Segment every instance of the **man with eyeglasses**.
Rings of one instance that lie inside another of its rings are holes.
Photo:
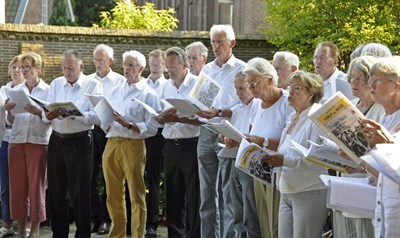
[[[346,74],[338,70],[337,66],[339,62],[340,54],[338,47],[334,44],[330,42],[323,42],[318,44],[313,57],[313,61],[316,73],[323,79],[324,83],[324,95],[320,102],[324,102],[328,99],[335,93],[340,90],[349,100],[354,99],[351,90],[351,86],[346,80]]]
[[[109,237],[126,237],[126,220],[127,222],[126,206],[124,198],[125,182],[127,183],[131,205],[131,237],[145,237],[146,214],[145,191],[144,174],[146,159],[145,139],[154,136],[158,130],[158,125],[153,115],[148,112],[137,100],[145,103],[155,110],[160,109],[158,96],[154,90],[149,87],[144,79],[141,75],[146,65],[146,59],[143,54],[134,50],[123,53],[123,65],[124,75],[127,80],[111,92],[110,103],[114,110],[114,120],[111,125],[107,130],[106,136],[108,140],[103,155],[103,172],[106,183],[107,199],[107,206],[112,222]]]
[[[233,223],[232,204],[229,191],[229,180],[232,163],[232,159],[219,157],[218,154],[221,148],[218,144],[218,134],[202,127],[200,133],[198,147],[198,155],[200,186],[201,204],[200,208],[201,226],[201,237],[234,237]],[[199,112],[199,116],[210,119],[215,122],[222,120],[221,117],[226,116],[225,109],[230,108],[240,102],[234,86],[235,75],[244,69],[245,63],[234,56],[232,50],[236,43],[234,30],[231,25],[214,25],[210,30],[211,45],[216,59],[203,67],[202,71],[215,80],[222,87],[211,110]]]
[[[163,151],[165,141],[162,135],[163,125],[159,123],[157,133],[155,136],[145,139],[146,149],[146,175],[148,187],[147,200],[146,198],[147,209],[146,232],[146,237],[156,237],[157,235],[156,231],[159,223],[159,207],[160,181],[163,159]],[[150,74],[146,80],[148,85],[156,92],[160,99],[164,86],[168,82],[164,75],[165,69],[165,52],[161,50],[157,49],[150,52],[148,56]]]
[[[199,42],[194,42],[188,45],[185,49],[186,52],[188,56],[189,65],[189,69],[191,73],[197,76],[200,74],[201,70],[207,62],[208,50],[207,48],[202,42],[198,41]]]
[[[91,233],[97,232],[100,235],[108,234],[111,220],[108,213],[106,205],[106,191],[100,192],[100,187],[105,187],[104,177],[98,175],[101,170],[102,156],[107,140],[105,133],[98,125],[95,125],[93,132],[93,172],[91,186],[91,193],[92,197],[91,202]],[[126,79],[121,75],[115,72],[111,68],[114,58],[114,51],[110,46],[103,44],[98,44],[93,52],[93,62],[96,69],[95,73],[89,75],[87,76],[93,78],[102,84],[103,94],[109,99],[111,95],[111,91],[116,87],[123,83]]]
[[[177,114],[176,109],[170,109],[168,113],[158,121],[165,124],[164,129],[162,134],[166,140],[164,158],[164,169],[166,188],[166,207],[168,234],[171,237],[200,237],[200,225],[199,206],[200,202],[197,154],[197,144],[200,131],[200,124],[196,118],[191,118]],[[172,47],[166,50],[166,57],[165,64],[170,78],[165,86],[162,97],[167,99],[171,98],[184,99],[187,97],[197,81],[197,77],[189,72],[188,68],[188,59],[186,54],[180,47]]]

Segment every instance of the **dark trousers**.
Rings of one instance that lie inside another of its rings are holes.
[[[103,176],[99,176],[102,170],[101,168],[102,162],[102,157],[107,141],[106,135],[103,130],[99,127],[95,125],[93,132],[93,172],[91,182],[91,220],[97,228],[103,222],[111,223],[106,204],[106,197],[107,199],[105,182]],[[103,190],[99,189],[102,188]]]
[[[6,141],[1,141],[0,156],[0,195],[2,215],[1,217],[4,222],[11,223],[12,221],[10,215],[10,202],[9,195],[10,197],[9,180],[9,174],[8,153],[8,142]]]
[[[146,227],[147,229],[152,228],[157,229],[159,220],[160,181],[163,159],[163,151],[165,142],[164,138],[161,133],[163,128],[159,128],[158,132],[155,136],[145,139],[146,151],[146,166],[145,170],[147,179],[148,191],[146,202],[147,208],[147,216]]]
[[[82,135],[72,138],[61,138],[53,133],[50,138],[48,149],[48,187],[50,206],[51,226],[54,238],[67,238],[69,231],[69,200],[71,201],[75,219],[75,223],[77,228],[75,237],[91,237],[90,213],[91,203],[90,192],[93,160],[92,149],[92,135],[90,130],[87,135]]]
[[[164,160],[164,166],[166,181],[166,204],[168,233],[169,237],[188,237],[193,238],[200,237],[200,218],[199,214],[200,198],[200,193],[198,172],[197,151],[197,138],[176,141],[172,140],[166,140]]]

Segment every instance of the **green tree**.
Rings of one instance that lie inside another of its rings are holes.
[[[68,19],[67,14],[67,6],[65,0],[55,0],[53,3],[52,9],[52,13],[49,20],[49,25],[57,25],[62,26],[71,25],[75,25],[77,24],[72,22]]]
[[[171,8],[160,10],[156,10],[154,3],[147,3],[143,6],[138,6],[133,3],[128,4],[124,1],[119,0],[116,5],[111,11],[104,11],[100,13],[101,22],[100,27],[107,28],[133,29],[146,30],[171,31],[177,28],[178,20],[172,15],[175,14],[175,10]],[[94,24],[93,27],[99,27],[98,25]]]
[[[317,44],[323,41],[330,41],[337,44],[342,53],[342,66],[348,63],[350,53],[357,45],[372,42],[378,42],[387,45],[395,53],[399,52],[400,48],[400,37],[398,33],[400,24],[400,2],[397,0],[384,0],[380,1],[372,0],[355,0],[351,1],[345,0],[265,0],[266,4],[267,17],[266,18],[267,26],[264,30],[267,40],[275,45],[281,50],[288,50],[297,53],[301,59],[302,67],[312,69],[312,62],[311,58]]]
[[[90,27],[94,24],[100,24],[101,19],[99,15],[100,12],[105,11],[109,11],[115,6],[116,2],[116,0],[104,0],[100,1],[96,0],[75,0],[75,5],[74,9],[75,9],[76,20],[78,25],[81,26],[85,26]]]

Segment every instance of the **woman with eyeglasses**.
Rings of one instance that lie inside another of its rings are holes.
[[[8,143],[11,131],[11,125],[6,124],[6,128],[5,135],[2,141],[0,149],[0,181],[1,193],[0,191],[2,217],[3,223],[0,229],[0,237],[4,237],[9,236],[14,234],[14,230],[12,226],[12,222],[10,214],[9,193],[9,174],[8,167],[9,169],[8,158]],[[21,65],[19,61],[20,54],[16,56],[14,56],[9,65],[8,71],[11,77],[11,81],[5,85],[6,88],[11,89],[25,81],[21,69]]]
[[[282,132],[286,125],[289,116],[293,110],[289,105],[288,100],[289,93],[285,90],[278,88],[278,76],[274,67],[265,59],[256,57],[248,61],[244,70],[248,84],[255,98],[261,99],[256,106],[257,110],[254,117],[251,121],[251,129],[248,138],[249,141],[271,150],[276,150]],[[254,190],[257,213],[260,225],[262,237],[269,237],[274,238],[278,237],[278,215],[280,194],[272,180],[272,186],[268,186],[256,179],[254,181]],[[277,175],[273,170],[272,178]]]
[[[31,220],[31,224],[29,238],[39,238],[39,224],[46,220],[45,199],[45,194],[47,170],[47,147],[49,140],[51,130],[49,124],[42,121],[42,110],[31,104],[24,106],[26,112],[13,114],[14,103],[8,102],[4,105],[8,113],[7,118],[8,122],[13,125],[11,132],[8,151],[9,155],[10,197],[10,205],[11,217],[18,221],[18,237],[26,237],[26,228],[28,216]],[[43,63],[41,56],[36,53],[30,52],[21,55],[19,60],[22,72],[26,82],[18,85],[15,90],[23,90],[27,95],[31,95],[41,100],[46,100],[49,87],[39,76]]]
[[[275,167],[281,167],[281,174],[277,181],[279,190],[281,194],[279,209],[279,217],[278,236],[286,238],[294,237],[320,238],[328,211],[326,205],[327,189],[319,177],[322,174],[328,174],[327,169],[309,162],[304,158],[298,155],[298,153],[291,149],[292,145],[291,140],[295,141],[305,147],[309,147],[309,141],[317,141],[321,132],[308,116],[308,113],[319,106],[318,102],[323,98],[323,81],[319,76],[299,70],[289,75],[288,80],[290,84],[290,93],[288,99],[289,103],[295,110],[289,118],[289,122],[283,131],[277,151],[278,155],[269,155],[264,158],[267,163]]]

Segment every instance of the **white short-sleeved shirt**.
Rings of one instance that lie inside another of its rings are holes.
[[[66,78],[62,76],[55,79],[51,82],[47,100],[48,103],[73,102],[83,114],[83,118],[69,119],[71,118],[59,119],[58,118],[51,120],[51,126],[53,130],[59,133],[75,133],[92,129],[94,124],[99,124],[100,122],[91,104],[85,95],[85,94],[98,95],[102,95],[102,85],[96,80],[81,73],[77,81],[72,85],[68,83]],[[42,120],[48,121],[45,115],[43,112]]]
[[[192,74],[187,70],[187,74],[186,74],[185,78],[179,88],[176,87],[174,81],[170,78],[164,86],[163,98],[170,99],[170,98],[181,99],[185,99],[189,94],[198,79],[198,77]],[[166,123],[163,130],[162,135],[167,139],[177,139],[198,137],[200,133],[200,125],[194,125],[183,123]]]
[[[113,71],[111,68],[110,70],[106,76],[102,78],[103,77],[98,76],[96,72],[92,74],[88,75],[88,77],[91,77],[99,81],[102,85],[103,95],[110,99],[111,93],[117,86],[125,82],[126,80],[126,78],[122,75]]]

